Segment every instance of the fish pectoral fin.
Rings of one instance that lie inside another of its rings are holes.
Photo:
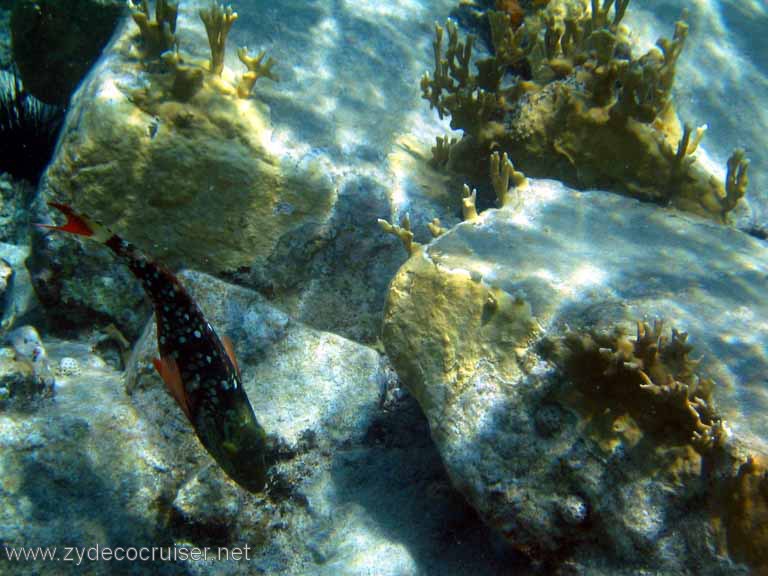
[[[178,365],[172,356],[168,356],[160,359],[156,358],[153,359],[153,364],[155,368],[164,382],[170,394],[176,401],[190,422],[192,422],[188,401],[179,370]]]
[[[221,337],[221,340],[225,350],[237,373],[238,377],[241,377],[241,375],[237,360],[235,355],[233,341],[227,336],[225,335]]]

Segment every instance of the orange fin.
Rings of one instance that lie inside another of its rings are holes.
[[[77,235],[89,237],[94,235],[94,231],[84,217],[75,212],[70,206],[61,203],[49,202],[49,205],[63,213],[67,218],[67,222],[63,225],[59,226],[40,224],[35,224],[39,227],[45,228],[58,231],[66,232]]]
[[[241,377],[241,375],[237,360],[235,355],[233,343],[228,336],[225,335],[221,337],[221,340],[225,350],[237,373],[238,377]]]
[[[161,359],[153,358],[153,365],[163,380],[170,394],[176,401],[190,422],[192,421],[187,398],[180,375],[178,365],[172,355]]]

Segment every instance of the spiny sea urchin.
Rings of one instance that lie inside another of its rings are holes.
[[[64,118],[65,108],[42,103],[25,91],[17,74],[13,72],[0,71],[0,172],[7,172],[15,178],[24,179],[36,184],[51,158]]]

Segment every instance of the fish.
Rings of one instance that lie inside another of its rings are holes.
[[[154,309],[159,357],[153,360],[154,366],[164,382],[168,391],[192,426],[201,444],[230,478],[249,492],[263,492],[266,486],[268,445],[266,432],[257,420],[243,385],[231,340],[219,337],[194,300],[173,273],[141,252],[138,248],[111,231],[104,225],[76,212],[66,204],[49,201],[49,205],[68,218],[64,225],[37,224],[42,228],[86,238],[104,244],[126,265],[141,284]]]

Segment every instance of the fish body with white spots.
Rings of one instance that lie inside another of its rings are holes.
[[[156,322],[159,357],[153,362],[169,391],[193,426],[200,441],[229,477],[249,491],[258,492],[263,490],[266,482],[266,433],[256,419],[243,387],[231,343],[226,338],[220,339],[193,299],[172,273],[144,255],[138,249],[103,226],[74,211],[65,204],[50,204],[67,216],[67,223],[61,226],[43,226],[51,229],[79,235],[103,243],[125,262],[133,274],[141,283],[154,308]]]

